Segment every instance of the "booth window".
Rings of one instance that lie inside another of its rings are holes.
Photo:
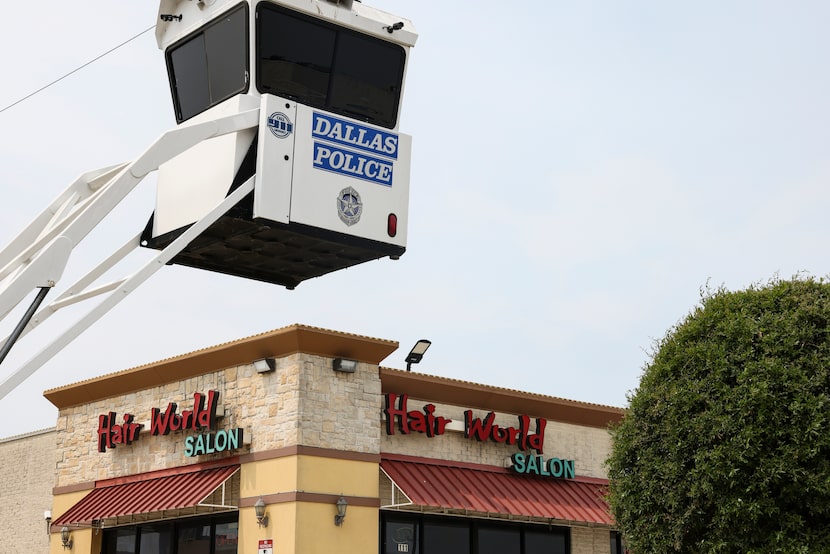
[[[405,53],[401,46],[267,3],[261,3],[257,5],[256,60],[257,87],[259,91],[291,99],[303,104],[388,128],[395,128],[404,73]]]
[[[182,122],[235,95],[246,91],[248,87],[248,66],[247,9],[245,4],[241,4],[169,48],[166,57],[177,122]]]

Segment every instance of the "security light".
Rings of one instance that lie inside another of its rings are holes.
[[[257,373],[266,373],[274,371],[276,367],[276,363],[274,358],[265,358],[253,362],[254,367]]]
[[[333,362],[333,367],[334,371],[338,371],[342,372],[353,373],[356,371],[358,361],[354,360],[340,358],[336,358]]]
[[[427,350],[431,344],[431,341],[424,339],[420,339],[413,347],[407,356],[405,360],[407,364],[407,371],[411,371],[411,365],[419,363]]]

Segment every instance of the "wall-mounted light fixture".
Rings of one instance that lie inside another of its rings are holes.
[[[61,542],[63,549],[72,549],[72,543],[69,526],[63,526],[61,530]]]
[[[354,373],[356,370],[358,362],[354,360],[339,358],[333,359],[333,370],[341,372]]]
[[[412,364],[416,364],[420,362],[424,354],[431,344],[430,340],[422,339],[417,341],[405,359],[407,366],[406,370],[410,372]]]
[[[46,523],[46,526],[47,536],[51,535],[50,534],[51,528],[51,523],[52,515],[50,510],[46,510],[45,512],[44,510],[44,519]]]
[[[266,505],[261,496],[254,505],[256,518],[258,526],[263,527],[267,527],[269,522],[268,517],[265,510]]]
[[[342,525],[345,518],[348,504],[345,498],[341,495],[336,504],[337,511],[337,515],[335,515],[334,521],[335,525],[340,526]]]
[[[267,373],[275,371],[276,367],[276,362],[274,358],[265,358],[253,362],[253,365],[257,373]]]

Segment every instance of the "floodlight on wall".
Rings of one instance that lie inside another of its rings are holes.
[[[422,339],[417,341],[407,356],[405,360],[407,364],[407,371],[411,371],[411,365],[416,364],[420,362],[424,354],[431,345],[431,341],[424,339]]]
[[[354,360],[339,358],[333,359],[333,370],[336,371],[351,373],[354,373],[356,370],[358,362]]]
[[[61,542],[63,549],[72,549],[72,542],[71,537],[70,530],[68,526],[63,526],[61,530]]]
[[[337,514],[335,515],[334,522],[336,526],[341,526],[345,518],[347,509],[348,503],[345,498],[341,495],[337,502],[336,501]]]
[[[44,519],[46,523],[47,536],[49,536],[50,535],[52,515],[51,510],[47,510],[45,511],[44,512]]]
[[[267,527],[269,522],[268,517],[265,511],[266,505],[261,496],[254,505],[255,513],[258,526],[263,527]]]
[[[275,371],[276,367],[276,362],[274,358],[265,358],[253,362],[254,367],[257,373],[267,373]]]

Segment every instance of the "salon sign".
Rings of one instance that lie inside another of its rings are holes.
[[[511,455],[511,469],[516,473],[558,478],[575,479],[575,460],[543,457],[544,436],[547,420],[540,418],[531,419],[528,415],[518,415],[518,423],[514,426],[503,426],[495,423],[496,414],[490,411],[485,417],[475,417],[472,410],[465,410],[464,415],[463,437],[483,442],[492,442],[515,446],[521,451]],[[400,395],[388,393],[385,399],[384,417],[387,435],[419,433],[431,438],[442,435],[452,426],[454,420],[435,414],[435,404],[425,404],[421,410],[409,410],[407,394]]]
[[[243,428],[216,429],[219,392],[211,390],[206,394],[196,392],[193,396],[192,408],[180,410],[176,402],[169,402],[166,409],[151,408],[149,430],[145,430],[145,424],[135,422],[134,414],[124,413],[119,423],[118,416],[114,411],[99,415],[97,435],[99,453],[120,445],[129,445],[147,435],[156,436],[165,436],[175,431],[196,433],[184,437],[184,455],[190,457],[233,450],[243,447]]]

